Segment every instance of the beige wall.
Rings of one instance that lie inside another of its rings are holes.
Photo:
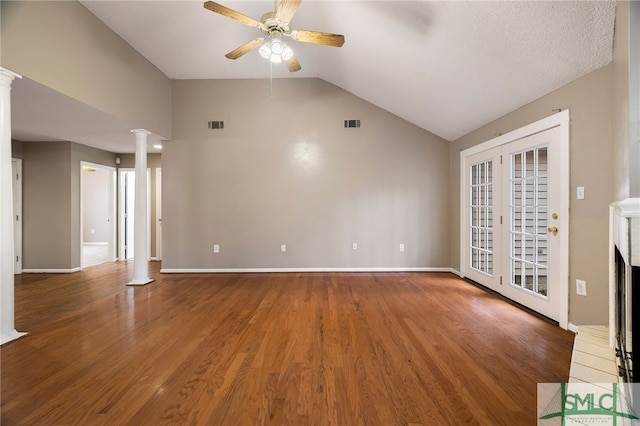
[[[163,269],[202,268],[283,268],[444,267],[449,266],[449,204],[448,167],[449,143],[330,84],[318,79],[273,80],[273,91],[269,80],[173,81],[173,139],[163,145]],[[225,120],[225,129],[217,131],[207,129],[208,120]],[[362,128],[344,129],[344,119],[361,119]],[[221,244],[221,253],[213,254],[213,244]],[[280,252],[280,244],[287,244],[287,253]],[[400,242],[407,246],[404,254],[399,251]],[[358,251],[352,251],[352,242],[358,243]]]
[[[491,139],[498,133],[506,133],[548,116],[556,109],[569,109],[571,117],[570,171],[570,270],[569,321],[574,324],[606,324],[608,320],[608,206],[613,200],[612,108],[612,66],[609,65],[567,85],[453,142],[451,146],[451,172],[452,210],[455,214],[452,227],[452,257],[454,267],[458,268],[460,263],[459,230],[459,173],[460,151]],[[575,279],[587,280],[588,297],[577,296],[575,290]],[[585,200],[575,200],[576,186],[585,186]]]
[[[161,167],[161,154],[147,154],[147,166],[150,171],[150,225],[150,238],[151,240],[150,255],[153,259],[157,257],[156,230],[156,226],[159,212],[156,211],[156,170]],[[119,168],[135,168],[135,154],[119,154],[121,161]]]
[[[128,121],[136,127],[144,128],[166,138],[171,137],[171,84],[168,78],[77,1],[1,1],[1,49],[0,62],[2,66],[104,112]]]
[[[72,269],[71,228],[71,170],[70,143],[66,142],[49,143],[45,142],[25,142],[23,148],[23,269],[54,269],[67,270]]]
[[[81,247],[80,164],[83,161],[110,166],[115,166],[115,155],[101,150],[69,142],[23,142],[23,269],[46,269],[69,270],[80,267],[81,257]]]

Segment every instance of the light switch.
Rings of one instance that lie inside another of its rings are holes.
[[[577,199],[580,200],[586,199],[585,198],[585,191],[584,187],[580,186],[581,187],[577,187]]]

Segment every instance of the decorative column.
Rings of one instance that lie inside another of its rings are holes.
[[[15,222],[13,210],[12,181],[11,124],[11,104],[10,95],[11,85],[14,78],[21,78],[21,76],[6,69],[0,67],[0,244],[1,248],[0,261],[0,344],[4,344],[26,334],[15,331],[14,290],[14,272],[15,264],[14,241],[14,226]]]
[[[151,133],[143,129],[136,129],[131,132],[135,134],[136,141],[135,162],[135,195],[134,228],[134,273],[133,280],[127,285],[145,285],[153,281],[148,275],[148,219],[147,202],[148,198],[147,171],[147,136]]]

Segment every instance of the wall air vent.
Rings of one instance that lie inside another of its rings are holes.
[[[208,129],[213,130],[224,129],[224,121],[208,121]]]
[[[360,120],[344,120],[344,127],[347,128],[359,128],[360,126]]]

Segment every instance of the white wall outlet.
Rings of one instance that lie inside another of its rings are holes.
[[[213,249],[214,253],[219,253],[220,251],[220,246],[218,244],[214,244]]]
[[[287,245],[283,244],[281,246],[281,252],[286,252],[287,247],[285,246]]]
[[[580,200],[581,200],[585,199],[585,188],[581,186],[579,187],[577,187],[576,194],[577,199]]]
[[[405,245],[401,243],[400,245],[399,243],[399,250],[400,252],[404,252],[405,250]]]
[[[357,250],[358,246],[357,247],[357,243],[352,243],[352,250],[355,250],[353,251]]]
[[[91,232],[90,230],[91,234],[95,234],[95,229],[93,228],[91,228]]]
[[[576,280],[576,293],[579,295],[586,296],[587,294],[586,285],[586,281],[582,280]]]

